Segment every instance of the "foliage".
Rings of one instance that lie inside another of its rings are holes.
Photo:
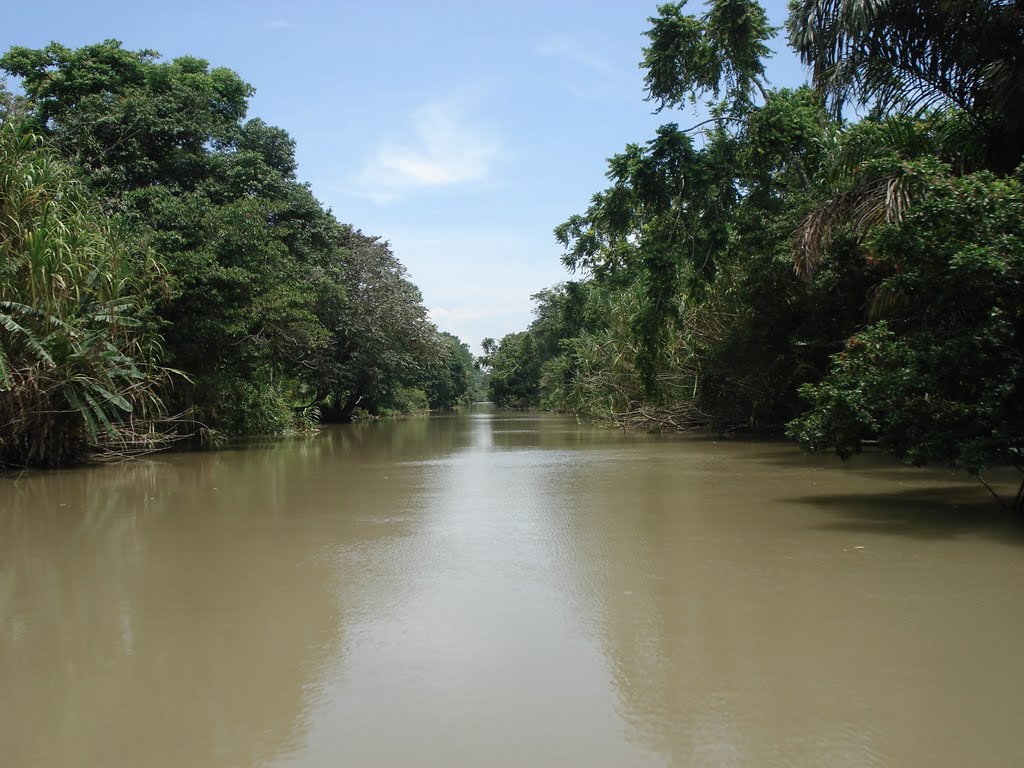
[[[569,268],[589,270],[597,279],[627,284],[638,281],[644,286],[643,297],[634,320],[636,335],[643,341],[636,363],[649,395],[656,396],[656,380],[667,329],[673,320],[673,297],[684,279],[705,280],[713,277],[718,257],[728,238],[726,213],[736,202],[736,189],[724,175],[723,154],[729,141],[723,131],[717,131],[708,148],[699,152],[691,139],[673,123],[659,128],[658,135],[645,146],[629,145],[624,153],[611,157],[607,175],[613,186],[596,196],[584,216],[574,216],[556,229],[556,237],[567,248],[563,261]]]
[[[483,393],[479,391],[475,378],[474,360],[468,346],[450,333],[443,332],[439,334],[444,344],[437,361],[427,372],[425,386],[429,406],[434,409],[450,409],[460,405],[466,405],[482,398]]]
[[[282,383],[256,380],[228,369],[201,378],[193,395],[196,402],[208,404],[206,410],[190,414],[193,419],[201,420],[202,428],[210,429],[213,424],[214,433],[226,436],[282,434],[299,426],[289,400],[288,393]]]
[[[717,99],[725,90],[725,99],[736,111],[750,105],[752,88],[756,88],[764,97],[764,61],[771,53],[765,42],[774,34],[763,8],[755,0],[714,0],[701,18],[685,15],[683,9],[687,2],[683,1],[658,6],[658,16],[650,18],[651,27],[645,34],[652,42],[644,51],[643,67],[648,71],[645,78],[649,99],[660,102],[659,110],[669,106],[678,106],[710,91]]]
[[[564,349],[563,344],[586,330],[591,319],[588,315],[589,295],[593,287],[590,283],[567,282],[539,292],[532,297],[535,302],[535,319],[526,332],[507,335],[498,343],[488,337],[482,343],[485,354],[477,363],[487,369],[487,396],[500,407],[525,408],[541,407],[543,398],[542,378],[551,378],[545,371],[549,364],[560,356]],[[545,403],[554,407],[564,407],[560,402]]]
[[[812,276],[824,256],[835,233],[848,229],[860,239],[865,238],[878,224],[900,222],[915,200],[927,191],[928,173],[941,166],[945,148],[943,132],[951,119],[946,115],[932,115],[923,120],[898,115],[879,120],[864,120],[834,135],[824,159],[823,180],[832,196],[809,213],[798,228],[794,264],[797,273],[807,280]]]
[[[295,144],[286,132],[257,119],[244,120],[252,88],[233,72],[190,56],[163,62],[154,51],[127,51],[115,40],[72,50],[54,43],[42,49],[12,48],[0,61],[4,70],[21,78],[29,111],[50,144],[82,170],[107,209],[120,212],[158,255],[169,289],[154,301],[165,339],[165,359],[188,373],[192,384],[181,383],[164,396],[203,433],[252,434],[283,431],[310,409],[321,407],[326,417],[349,419],[357,406],[375,413],[411,401],[403,391],[424,386],[446,348],[427,318],[421,297],[386,244],[339,223],[296,178]]]
[[[187,57],[161,63],[154,51],[126,52],[116,40],[72,50],[54,43],[41,50],[14,48],[0,60],[2,67],[21,78],[34,115],[60,153],[87,171],[89,182],[110,208],[123,211],[159,255],[172,289],[155,306],[164,326],[167,360],[188,372],[195,386],[180,386],[169,394],[173,407],[208,427],[239,435],[281,422],[274,382],[290,374],[311,351],[326,344],[327,332],[313,314],[315,270],[305,270],[292,243],[294,224],[310,227],[308,194],[294,179],[293,145],[284,132],[257,121],[242,124],[251,88],[229,69],[211,69],[204,60]],[[241,402],[267,410],[242,412],[235,407]],[[237,394],[225,381],[239,385]],[[257,395],[241,396],[253,388]]]
[[[528,344],[541,362],[540,396],[544,405],[631,428],[779,429],[783,425],[807,447],[849,455],[869,440],[915,463],[942,462],[976,472],[995,463],[1020,463],[1024,447],[1020,180],[978,170],[987,166],[1004,173],[1020,158],[1016,110],[1007,107],[1024,79],[1017,77],[1020,16],[1004,2],[920,3],[807,0],[793,3],[789,30],[798,49],[815,68],[817,89],[758,91],[767,25],[753,3],[712,2],[701,18],[684,16],[681,3],[660,7],[644,55],[649,96],[666,109],[712,94],[711,119],[689,130],[666,124],[645,144],[632,144],[608,162],[609,188],[595,195],[588,210],[556,228],[567,268],[583,273],[571,300],[557,289],[539,294],[538,319],[525,333],[506,337],[492,360],[523,393],[534,380]],[[849,99],[873,106],[871,115],[854,123],[841,121],[842,103]]]
[[[807,448],[851,455],[869,441],[913,463],[940,462],[975,473],[995,464],[1024,465],[1024,199],[1019,164],[1024,146],[1019,110],[1022,18],[1017,4],[982,0],[929,4],[884,0],[796,0],[791,4],[790,39],[815,70],[815,89],[761,90],[767,26],[757,3],[718,1],[700,18],[683,15],[681,3],[659,7],[645,52],[648,94],[663,110],[713,94],[710,119],[688,130],[669,123],[645,144],[631,144],[608,161],[609,187],[555,230],[567,267],[583,279],[537,294],[537,318],[528,330],[487,345],[494,399],[507,404],[536,403],[632,429],[787,429]],[[841,118],[847,101],[872,107],[867,117],[850,123]],[[1015,503],[1024,513],[1024,484]]]
[[[660,421],[670,421],[683,418],[682,411],[687,411],[687,417],[696,416],[696,406],[689,391],[693,386],[698,373],[692,364],[694,360],[679,333],[672,328],[666,333],[665,366],[657,378],[664,404],[654,418],[646,400],[644,384],[636,366],[637,357],[641,354],[640,343],[635,334],[634,319],[644,299],[641,286],[611,291],[590,283],[587,293],[586,321],[579,333],[560,342],[560,354],[545,362],[542,370],[541,387],[544,404],[579,416],[620,426],[657,427]],[[685,307],[676,307],[679,313],[685,315]]]
[[[378,409],[378,415],[422,415],[427,413],[431,407],[428,395],[424,390],[412,387],[398,387],[391,396],[389,405]]]
[[[993,168],[1008,172],[1024,158],[1024,119],[1018,106],[1024,99],[1024,16],[1018,3],[1001,0],[957,0],[953,2],[919,2],[915,0],[792,0],[788,25],[790,42],[812,69],[814,84],[823,92],[837,117],[847,102],[873,106],[881,112],[914,113],[922,109],[955,109],[968,118],[977,146]]]
[[[567,248],[565,262],[589,272],[600,289],[590,313],[607,321],[591,324],[597,331],[566,347],[577,359],[561,365],[562,376],[587,370],[587,395],[609,405],[604,411],[618,421],[636,421],[631,413],[662,411],[681,427],[714,425],[723,428],[778,428],[793,415],[800,376],[822,369],[828,352],[836,349],[858,313],[865,289],[862,279],[843,262],[814,284],[812,295],[793,278],[790,253],[791,233],[825,191],[817,173],[832,129],[811,90],[770,92],[763,106],[752,109],[728,131],[718,125],[708,132],[700,149],[674,126],[664,126],[646,151],[631,147],[608,162],[614,186],[597,196],[585,215],[573,217],[555,231]],[[550,377],[549,405],[585,414],[581,391]],[[617,380],[593,374],[604,369],[622,372],[623,364],[633,367],[643,387],[638,393],[619,374]],[[814,302],[828,298],[833,308],[823,322]],[[608,389],[603,394],[592,389],[600,382]],[[669,135],[685,140],[666,146]]]
[[[492,353],[488,357],[488,363],[491,369],[488,384],[488,392],[490,399],[496,406],[521,409],[536,407],[540,401],[540,389],[541,359],[537,352],[537,345],[534,337],[529,331],[505,335]]]
[[[1024,127],[1019,109],[1024,18],[1015,4],[986,0],[925,4],[900,1],[802,0],[791,3],[790,40],[814,70],[814,82],[837,115],[847,101],[872,105],[873,116],[843,131],[829,165],[834,196],[804,219],[796,264],[805,277],[812,273],[826,252],[831,257],[833,234],[845,228],[856,232],[861,257],[881,273],[867,304],[868,325],[850,337],[821,382],[807,382],[800,391],[811,408],[788,428],[809,449],[831,449],[846,457],[870,440],[913,463],[941,462],[976,473],[998,462],[1020,465],[1024,441],[1022,421],[1021,204],[1019,180],[976,171],[977,167],[1008,173],[1024,158]],[[1024,484],[1016,504],[1024,512]]]
[[[347,295],[343,302],[334,301],[333,311],[325,316],[332,331],[330,343],[315,359],[312,380],[316,388],[318,401],[331,401],[324,414],[330,419],[348,420],[357,406],[375,414],[383,407],[393,407],[400,388],[421,385],[441,359],[445,345],[428,319],[419,291],[407,278],[404,266],[397,260],[386,241],[349,230],[342,238],[338,264]]]
[[[865,440],[876,439],[884,448],[915,463],[939,462],[977,472],[996,463],[1021,463],[1024,440],[1024,240],[1024,187],[1018,179],[1000,179],[986,172],[962,177],[931,173],[928,194],[900,222],[878,228],[867,245],[872,259],[884,267],[887,275],[877,288],[879,320],[848,340],[843,351],[834,357],[826,379],[802,388],[811,410],[791,424],[790,432],[809,448],[835,450],[845,456],[860,450]]]
[[[15,47],[0,58],[0,67],[21,78],[24,90],[33,103],[35,115],[60,152],[88,172],[91,183],[113,193],[155,184],[190,190],[211,172],[209,147],[224,148],[233,145],[253,89],[227,68],[210,68],[205,60],[184,56],[169,62],[159,62],[155,50],[126,51],[117,40],[109,40],[73,50],[54,42],[42,49]]]
[[[118,219],[104,216],[73,170],[43,146],[42,141],[16,115],[0,120],[0,464],[57,466],[76,461],[91,450],[122,452],[151,446],[155,439],[152,419],[161,414],[160,386],[166,382],[166,371],[158,366],[161,342],[148,315],[146,299],[158,289],[162,277],[152,254],[137,244]]]

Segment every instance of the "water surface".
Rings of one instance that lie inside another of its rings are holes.
[[[0,764],[12,766],[370,767],[437,766],[1007,766],[1024,764],[1024,539],[979,487],[946,472],[907,469],[871,456],[846,465],[780,444],[621,434],[589,428],[556,416],[507,414],[481,409],[460,416],[328,428],[320,436],[210,454],[174,454],[122,465],[0,477]]]

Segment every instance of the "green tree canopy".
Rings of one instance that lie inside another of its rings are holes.
[[[956,109],[968,116],[971,124],[971,138],[991,167],[1007,173],[1024,160],[1024,115],[1018,106],[1024,101],[1024,13],[1019,2],[1004,0],[960,0],[941,2],[920,2],[916,0],[791,0],[788,24],[790,41],[805,63],[811,65],[814,85],[822,92],[838,117],[847,103],[870,105],[883,112]]]
[[[802,388],[811,410],[790,425],[790,432],[809,448],[834,450],[844,457],[860,450],[865,440],[878,440],[884,448],[915,463],[940,462],[975,472],[996,464],[1023,464],[1024,450],[1024,186],[1019,179],[999,179],[986,172],[958,178],[933,163],[924,166],[930,192],[900,222],[876,228],[867,246],[872,259],[886,275],[876,290],[873,307],[876,321],[849,338],[842,352],[834,357],[825,380]]]
[[[751,104],[754,89],[766,98],[764,62],[771,52],[766,43],[774,34],[764,10],[756,0],[711,0],[706,13],[700,18],[683,13],[684,1],[659,5],[657,17],[650,17],[651,27],[645,34],[651,42],[644,50],[642,66],[647,72],[645,79],[649,99],[659,102],[659,109],[678,106],[710,93],[717,99],[723,96],[732,111],[742,112]]]
[[[169,394],[172,408],[215,430],[241,434],[282,431],[293,421],[292,405],[330,402],[347,418],[357,404],[388,408],[398,390],[422,386],[444,346],[429,323],[420,296],[387,246],[338,222],[296,178],[295,143],[285,131],[257,119],[244,121],[252,88],[235,73],[190,56],[162,62],[154,51],[129,51],[111,40],[73,50],[55,43],[41,49],[13,48],[0,59],[0,67],[22,79],[28,111],[59,153],[80,169],[108,209],[123,212],[138,234],[158,253],[170,286],[155,306],[164,327],[166,359],[191,377]]]
[[[111,194],[156,183],[189,189],[211,172],[208,149],[234,146],[253,88],[227,68],[211,68],[205,59],[184,57],[161,63],[155,50],[126,51],[116,39],[107,41],[73,50],[54,42],[42,49],[15,47],[0,58],[0,67],[19,78],[42,127],[49,132],[56,147],[89,174],[91,182]]]

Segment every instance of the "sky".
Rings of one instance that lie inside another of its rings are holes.
[[[345,223],[388,240],[420,290],[434,323],[478,350],[481,339],[525,329],[532,319],[531,294],[572,277],[562,266],[552,229],[571,215],[584,212],[592,195],[605,187],[606,159],[627,145],[648,140],[662,123],[695,124],[702,114],[692,108],[653,114],[654,104],[644,101],[643,74],[639,67],[649,17],[655,15],[659,0],[444,0],[278,1],[56,2],[7,3],[0,33],[0,51],[15,45],[41,47],[54,40],[72,48],[113,38],[129,49],[155,49],[166,59],[189,54],[235,70],[256,89],[248,114],[285,129],[297,142],[298,176]],[[768,67],[768,80],[777,87],[800,85],[807,77],[802,65],[780,39]],[[763,3],[773,24],[783,25],[787,0],[768,0]],[[702,5],[691,0],[686,10],[699,13]]]

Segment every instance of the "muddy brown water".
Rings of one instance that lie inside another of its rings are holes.
[[[1024,537],[977,485],[947,472],[906,468],[873,456],[846,465],[827,457],[805,457],[788,444],[631,435],[594,429],[551,415],[508,414],[482,408],[457,416],[326,428],[320,436],[207,454],[171,454],[126,464],[0,478],[0,764],[7,766],[373,767],[434,766],[1024,766]]]

